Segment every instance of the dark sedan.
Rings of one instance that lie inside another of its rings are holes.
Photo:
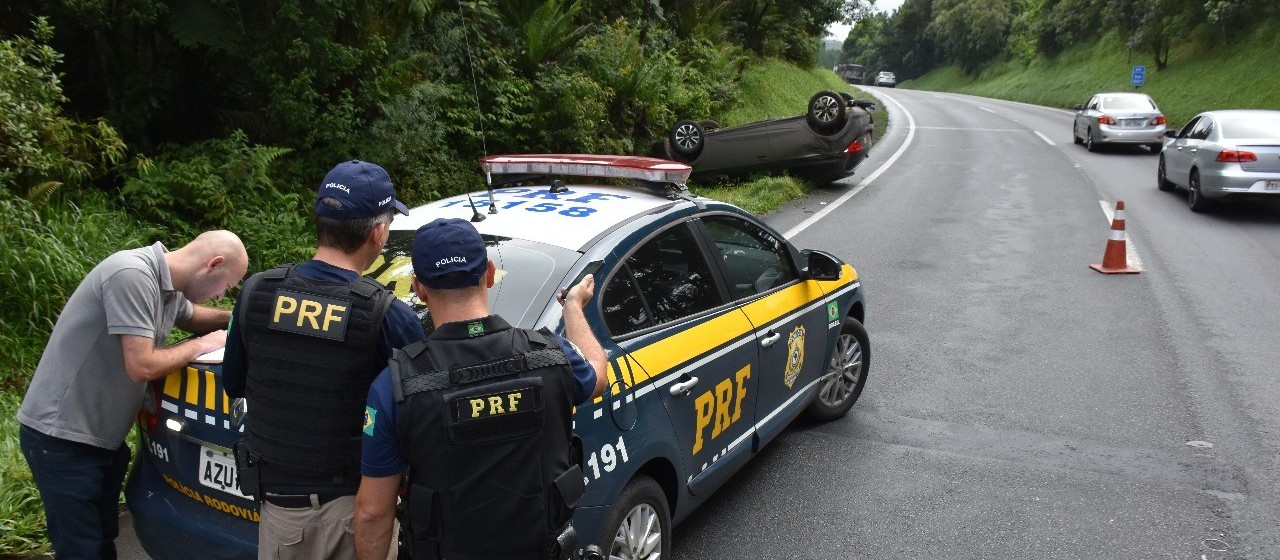
[[[666,139],[655,146],[655,155],[688,163],[693,169],[692,179],[705,182],[760,173],[790,173],[817,185],[826,184],[851,175],[858,164],[864,160],[872,142],[872,117],[869,111],[875,108],[872,102],[853,99],[849,94],[822,90],[813,96],[804,115],[722,128],[713,121],[682,120],[672,127]]]

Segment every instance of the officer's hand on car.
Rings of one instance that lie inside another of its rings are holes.
[[[585,274],[578,283],[568,289],[562,288],[556,296],[557,301],[564,305],[572,304],[579,308],[583,308],[592,296],[594,291],[594,279],[592,274]]]

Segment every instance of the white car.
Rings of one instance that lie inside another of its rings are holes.
[[[1073,106],[1076,111],[1073,123],[1073,140],[1077,145],[1082,144],[1091,152],[1095,152],[1104,144],[1146,145],[1152,153],[1160,151],[1166,127],[1166,118],[1152,98],[1145,94],[1130,92],[1096,93],[1086,104]]]
[[[878,86],[891,87],[896,87],[896,77],[893,72],[883,71],[877,74],[872,85]]]
[[[1167,131],[1166,136],[1171,139],[1161,150],[1157,174],[1157,185],[1160,190],[1171,191],[1177,188],[1187,189],[1190,209],[1198,213],[1208,210],[1214,202],[1229,199],[1263,199],[1280,200],[1280,110],[1224,110],[1199,113],[1179,131]]]

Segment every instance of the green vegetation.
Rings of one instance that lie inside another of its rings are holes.
[[[49,546],[44,536],[45,520],[38,493],[30,472],[20,451],[18,434],[19,424],[13,419],[21,400],[21,394],[0,393],[0,430],[0,557],[16,556],[21,557],[48,552]]]
[[[1280,75],[1280,21],[1258,27],[1231,47],[1218,42],[1210,29],[1171,52],[1169,66],[1161,71],[1150,71],[1151,60],[1138,56],[1127,56],[1119,37],[1113,34],[1094,44],[1071,48],[1051,59],[1037,59],[1028,63],[1012,61],[992,66],[976,76],[970,76],[953,66],[939,69],[901,85],[910,88],[957,92],[1065,108],[1087,101],[1092,94],[1103,91],[1134,91],[1130,81],[1132,66],[1139,64],[1149,65],[1145,85],[1138,90],[1154,97],[1174,127],[1186,122],[1196,113],[1207,110],[1233,108],[1280,108],[1280,90],[1275,87],[1275,76]]]
[[[839,62],[864,64],[870,76],[881,70],[895,71],[900,82],[921,76],[941,67],[954,66],[970,77],[982,75],[992,66],[1011,61],[1031,62],[1041,58],[1051,59],[1108,37],[1113,50],[1125,52],[1127,56],[1145,61],[1154,73],[1180,66],[1179,53],[1192,43],[1212,44],[1221,49],[1248,49],[1254,46],[1242,39],[1260,26],[1280,22],[1280,4],[1272,0],[907,0],[892,14],[876,13],[859,19],[844,42]]]

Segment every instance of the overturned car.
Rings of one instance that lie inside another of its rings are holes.
[[[693,168],[692,179],[707,182],[762,173],[773,174],[786,172],[815,184],[823,185],[849,176],[865,158],[872,142],[874,103],[866,100],[857,100],[844,92],[820,91],[811,97],[805,115],[770,120],[723,128],[713,121],[682,120],[672,126],[666,138],[654,146],[654,155],[687,163]]]

